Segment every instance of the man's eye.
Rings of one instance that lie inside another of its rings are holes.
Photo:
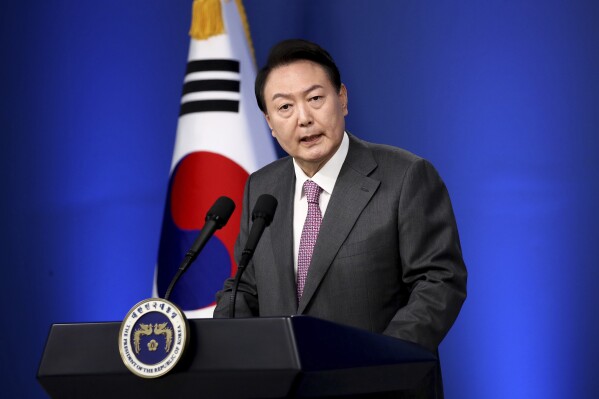
[[[313,101],[317,101],[322,100],[323,96],[317,95],[319,96],[314,96],[310,99]]]
[[[285,104],[281,106],[280,105],[279,110],[287,110],[292,106],[289,104]]]

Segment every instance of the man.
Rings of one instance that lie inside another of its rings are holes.
[[[251,175],[246,183],[240,232],[235,253],[239,260],[251,226],[251,211],[260,194],[270,194],[278,199],[278,207],[271,225],[265,232],[241,281],[235,313],[242,317],[293,315],[308,315],[411,341],[435,351],[456,318],[466,295],[466,271],[461,252],[456,224],[446,188],[433,167],[426,161],[402,149],[364,142],[345,131],[345,117],[348,113],[348,94],[335,63],[328,53],[317,45],[303,40],[286,40],[271,49],[267,64],[256,77],[256,98],[274,137],[290,156],[274,162]],[[223,290],[218,293],[214,317],[227,317],[232,280],[227,280]],[[442,397],[440,375],[434,374],[418,395]]]

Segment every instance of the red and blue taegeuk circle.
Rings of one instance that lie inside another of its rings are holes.
[[[171,175],[164,215],[158,259],[157,278],[158,296],[163,297],[185,254],[194,242],[205,222],[206,213],[219,196],[227,196],[235,202],[236,208],[226,226],[216,232],[206,245],[198,257],[181,278],[171,293],[170,300],[184,310],[195,310],[215,304],[215,292],[222,288],[224,280],[236,273],[236,264],[234,260],[234,246],[239,230],[244,185],[249,175],[243,168],[229,158],[211,152],[201,151],[190,153],[180,160]]]

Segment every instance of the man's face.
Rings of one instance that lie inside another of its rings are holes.
[[[270,72],[264,88],[264,98],[267,112],[265,116],[274,136],[285,151],[292,156],[308,176],[312,176],[334,155],[342,140],[345,127],[344,117],[347,113],[347,92],[344,85],[338,93],[321,65],[308,61],[298,61],[290,64],[278,67]]]

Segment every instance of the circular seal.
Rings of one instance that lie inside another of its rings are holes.
[[[154,378],[162,376],[172,370],[181,358],[187,344],[189,333],[189,328],[185,316],[172,302],[159,298],[150,298],[137,303],[128,313],[121,325],[119,336],[119,350],[121,358],[128,369],[138,376],[145,378]]]

